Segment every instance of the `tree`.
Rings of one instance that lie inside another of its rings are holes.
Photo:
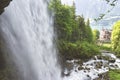
[[[77,16],[77,20],[76,18],[77,22],[77,33],[78,39],[76,40],[85,41],[86,36],[87,38],[86,29],[85,22],[83,16]]]
[[[120,55],[120,21],[118,21],[114,24],[113,28],[112,35],[111,39],[112,37],[112,48],[116,53]]]
[[[96,42],[99,38],[100,33],[99,30],[95,29],[94,31],[93,29],[93,41]]]
[[[58,36],[56,41],[59,53],[60,58],[64,58],[60,61],[68,59],[75,58],[76,55],[77,59],[79,57],[87,57],[86,53],[87,54],[90,53],[89,55],[94,55],[92,54],[91,53],[96,53],[98,53],[94,51],[99,51],[93,47],[95,45],[91,44],[92,40],[93,42],[92,31],[90,27],[90,23],[89,18],[86,23],[85,20],[83,16],[76,16],[75,13],[75,5],[73,2],[73,6],[63,5],[61,4],[60,0],[52,0],[51,4],[50,2],[50,7],[53,11],[54,15],[54,27],[56,34],[57,32],[57,36]]]
[[[71,7],[70,6],[62,5],[60,1],[61,0],[53,0],[51,3],[52,9],[53,7],[54,15],[54,27],[56,32],[58,36],[58,39],[62,39],[67,40],[70,38],[72,32],[71,23],[72,22],[71,19],[72,18],[71,13]]]
[[[76,20],[77,24],[77,28],[75,30],[76,36],[77,38],[75,39],[82,41],[86,41],[90,43],[93,42],[93,38],[92,31],[90,25],[90,23],[89,18],[86,23],[83,16],[77,16]]]
[[[87,37],[86,38],[89,43],[93,42],[93,35],[92,30],[90,26],[90,23],[89,18],[86,23],[86,31]]]

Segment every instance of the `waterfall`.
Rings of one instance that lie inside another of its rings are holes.
[[[47,0],[13,0],[10,5],[6,8],[4,13],[0,16],[0,30],[2,34],[3,35],[8,48],[10,49],[9,53],[12,57],[13,60],[16,64],[23,78],[23,80],[61,80],[60,77],[60,71],[59,67],[57,63],[56,52],[55,46],[53,45],[54,35],[53,27],[52,22],[53,21],[49,14]]]

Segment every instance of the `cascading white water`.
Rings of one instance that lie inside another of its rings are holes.
[[[47,1],[45,0],[13,0],[9,6],[10,7],[7,7],[5,11],[0,17],[0,29],[10,50],[10,52],[9,54],[13,56],[14,57],[12,57],[21,72],[22,77],[23,75],[23,80],[61,80],[60,77],[60,70],[58,65],[57,64],[56,55],[56,51],[53,44],[54,33],[52,25],[52,17],[51,19],[48,13]]]

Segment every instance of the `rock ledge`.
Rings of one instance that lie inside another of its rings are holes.
[[[0,0],[0,13],[1,15],[4,11],[4,8],[8,6],[10,2],[11,1],[13,0]]]

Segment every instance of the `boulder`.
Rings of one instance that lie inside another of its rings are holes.
[[[115,63],[116,60],[111,58],[109,61],[109,63]]]
[[[80,67],[79,65],[78,70],[83,70],[84,69],[81,65]]]
[[[106,73],[98,74],[98,78],[92,80],[110,80],[109,77],[109,75],[107,71]]]

